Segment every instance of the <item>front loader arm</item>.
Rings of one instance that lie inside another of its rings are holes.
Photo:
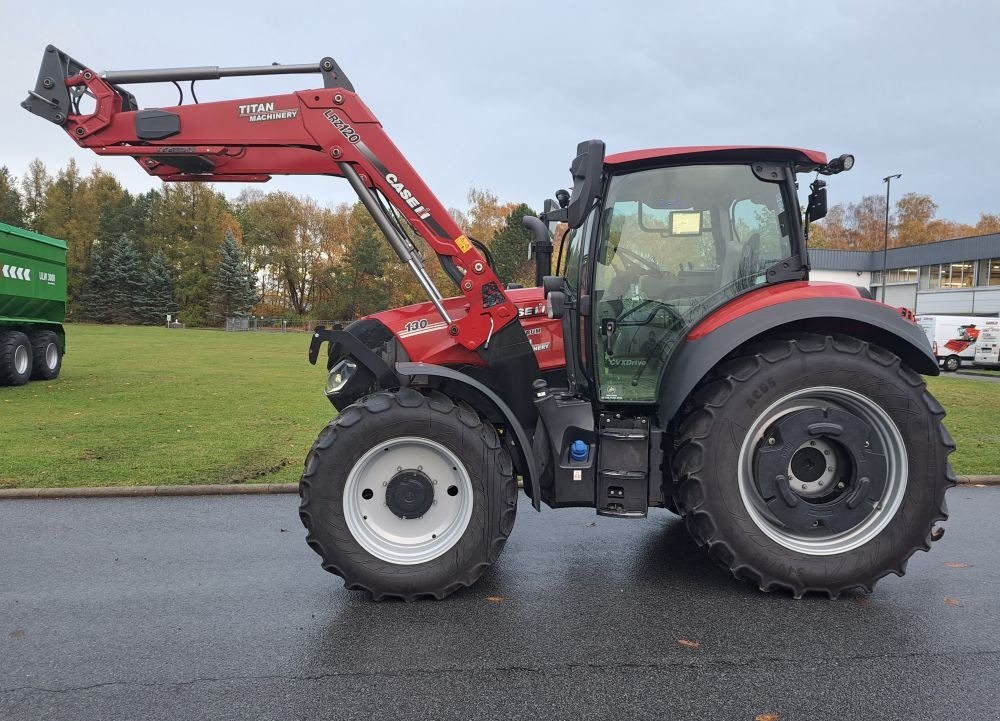
[[[78,145],[104,156],[131,156],[150,174],[166,181],[237,182],[265,182],[273,175],[325,175],[347,177],[401,259],[411,267],[459,343],[472,350],[488,345],[492,335],[517,318],[517,311],[496,275],[388,136],[331,57],[315,65],[267,66],[252,68],[187,68],[97,73],[51,46],[47,47],[36,87],[21,106],[63,127]],[[132,83],[192,81],[238,75],[290,74],[309,72],[322,74],[325,88],[277,95],[140,110],[133,95],[119,86]],[[372,190],[378,190],[428,243],[469,302],[465,317],[450,318],[440,302],[441,298],[410,241],[386,216]],[[94,111],[83,114],[78,107],[84,94],[93,98]]]

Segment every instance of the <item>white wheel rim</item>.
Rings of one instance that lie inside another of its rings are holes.
[[[874,539],[895,516],[905,496],[908,474],[908,457],[904,441],[898,428],[882,407],[867,397],[849,389],[837,387],[812,387],[793,392],[776,401],[760,414],[746,433],[740,452],[738,480],[742,501],[752,521],[769,538],[785,548],[808,555],[827,556],[848,552]],[[810,535],[793,531],[773,521],[765,512],[754,482],[754,451],[763,441],[765,431],[782,416],[800,410],[818,407],[841,408],[862,417],[871,427],[885,450],[887,469],[887,482],[878,507],[859,524],[841,533],[819,533]]]
[[[27,372],[28,366],[28,352],[24,345],[20,345],[15,349],[14,356],[14,366],[16,371],[20,376]]]
[[[58,349],[56,343],[50,343],[46,346],[45,353],[45,358],[46,364],[49,370],[53,370],[56,368],[58,361]]]
[[[463,464],[453,452],[439,443],[427,438],[407,436],[382,442],[369,449],[354,465],[345,481],[343,499],[345,521],[353,537],[364,550],[381,560],[400,565],[413,565],[427,562],[439,557],[452,548],[463,536],[471,519],[473,507],[473,491],[470,477]],[[417,518],[400,518],[387,505],[386,491],[389,481],[404,471],[416,471],[430,479],[433,485],[433,503],[423,515]]]

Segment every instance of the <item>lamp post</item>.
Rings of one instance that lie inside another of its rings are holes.
[[[901,173],[896,174],[884,177],[882,181],[886,183],[886,200],[885,229],[883,253],[883,261],[881,278],[882,294],[882,302],[885,303],[886,299],[887,273],[887,254],[889,227],[889,200],[890,196],[891,180],[901,178]]]

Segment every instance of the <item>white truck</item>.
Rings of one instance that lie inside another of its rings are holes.
[[[918,324],[924,331],[930,341],[933,353],[944,370],[951,372],[959,370],[963,362],[970,364],[974,362],[978,336],[983,323],[991,319],[981,317],[949,315],[921,315],[916,318]]]
[[[994,319],[985,319],[976,346],[976,350],[973,364],[978,367],[1000,367],[1000,318]]]

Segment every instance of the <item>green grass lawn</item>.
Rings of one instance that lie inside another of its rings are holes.
[[[138,485],[298,481],[306,452],[319,430],[336,412],[323,395],[325,366],[310,366],[307,360],[308,334],[258,334],[159,328],[68,325],[68,351],[60,377],[52,382],[33,381],[22,387],[0,387],[0,487]]]
[[[308,334],[258,334],[131,327],[68,326],[69,351],[59,380],[33,383],[18,388],[0,387],[0,487],[94,486],[266,482],[297,482],[305,454],[320,429],[335,413],[323,395],[324,369],[307,364]],[[1000,473],[1000,383],[953,377],[930,380],[931,389],[949,412],[946,423],[959,445],[952,459],[959,474]]]

